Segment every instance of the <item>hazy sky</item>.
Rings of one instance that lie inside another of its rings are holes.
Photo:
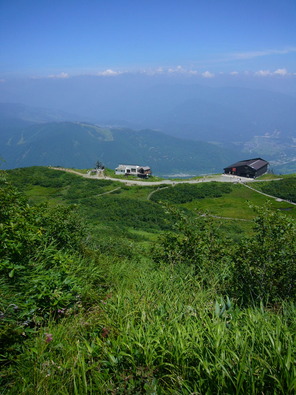
[[[171,73],[173,72],[199,74],[204,77],[210,78],[219,73],[233,74],[248,72],[263,76],[270,75],[296,75],[296,0],[86,0],[0,0],[0,81],[16,76],[65,78],[79,74],[112,75],[125,72]]]

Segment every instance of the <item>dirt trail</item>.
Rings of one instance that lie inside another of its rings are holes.
[[[286,202],[292,205],[296,205],[296,203],[283,199],[270,195],[264,193],[246,184],[257,182],[267,181],[280,180],[281,178],[270,180],[254,180],[254,179],[223,174],[221,175],[207,176],[194,180],[184,180],[176,181],[170,180],[154,181],[154,182],[123,179],[108,177],[99,177],[81,173],[72,169],[59,167],[50,167],[51,169],[63,171],[75,174],[85,178],[91,179],[100,180],[104,179],[123,183],[128,186],[136,185],[145,186],[170,185],[174,186],[174,185],[187,183],[188,184],[194,184],[206,182],[229,182],[237,184],[239,183],[252,190],[267,197],[272,198],[276,200]],[[148,196],[148,201],[153,193],[157,192],[157,190],[151,192]]]
[[[127,185],[153,186],[166,184],[169,185],[173,185],[185,183],[192,184],[215,181],[220,182],[245,183],[243,182],[254,182],[255,180],[248,178],[239,177],[231,175],[216,175],[212,176],[212,175],[202,177],[198,179],[192,180],[193,179],[185,180],[170,180],[166,179],[161,181],[141,181],[137,180],[123,179],[108,177],[99,177],[81,173],[72,169],[59,167],[50,167],[51,169],[63,171],[75,174],[85,178],[92,179],[100,180],[104,179],[123,183]]]
[[[265,193],[261,191],[256,190],[256,189],[251,187],[251,186],[244,184],[244,186],[250,189],[267,197],[272,198],[278,201],[281,201],[286,202],[293,205],[296,205],[296,203],[295,203],[291,201],[276,197]]]

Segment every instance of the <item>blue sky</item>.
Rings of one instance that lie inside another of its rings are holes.
[[[111,75],[128,72],[163,73],[196,73],[208,79],[222,72],[233,75],[249,72],[263,77],[273,75],[281,76],[296,75],[296,0],[108,0],[0,0],[0,81],[17,76],[68,78],[78,74]]]

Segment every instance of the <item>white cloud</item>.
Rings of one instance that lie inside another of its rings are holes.
[[[115,71],[111,69],[107,69],[101,72],[98,72],[97,75],[102,76],[114,76],[122,74],[123,73],[119,71]]]
[[[260,76],[266,77],[267,76],[273,76],[277,75],[282,76],[287,76],[292,74],[288,72],[287,69],[283,68],[282,69],[278,69],[272,72],[268,70],[262,70],[255,72],[255,75]]]
[[[256,72],[255,71],[255,75],[260,76],[268,76],[273,75],[271,74],[273,73],[268,70],[260,70]]]
[[[197,75],[198,73],[198,71],[194,70],[190,70],[189,69],[188,74]]]
[[[48,76],[48,78],[64,79],[69,78],[69,74],[64,72],[60,72],[62,73],[55,75],[53,74]]]
[[[194,76],[207,79],[218,78],[221,76],[226,75],[234,77],[237,76],[242,76],[273,77],[271,76],[278,77],[294,76],[296,72],[290,72],[284,67],[273,70],[267,69],[263,69],[256,71],[239,71],[235,70],[229,71],[221,71],[217,70],[214,72],[208,70],[201,72],[189,67],[178,65],[179,66],[166,67],[160,66],[155,68],[132,70],[114,70],[110,68],[100,71],[95,71],[85,73],[69,74],[65,72],[62,72],[58,74],[52,74],[45,77],[29,77],[36,79],[42,78],[61,79],[65,79],[80,75],[87,76],[96,76],[113,77],[124,74],[140,74],[150,76],[156,75],[189,76]],[[4,79],[0,79],[0,84],[6,81]]]
[[[274,73],[274,74],[283,76],[288,75],[288,73],[286,69],[284,68],[282,69],[277,69]]]
[[[170,73],[185,73],[186,71],[183,67],[179,65],[180,66],[178,66],[174,68],[169,68],[167,71]]]
[[[133,72],[136,73],[147,75],[153,75],[162,74],[166,72],[166,71],[163,67],[159,67],[156,69],[151,68],[149,69],[141,69]]]
[[[183,68],[185,67],[178,65],[180,66],[178,66],[174,68],[169,68],[166,70],[168,73],[172,73],[187,74],[195,75],[199,73],[195,70],[189,69]],[[166,71],[162,69],[163,73],[164,72]]]
[[[206,71],[202,73],[202,75],[201,73],[202,77],[207,78],[212,78],[216,75],[208,71]]]
[[[162,67],[158,67],[155,71],[155,73],[163,73],[165,71]]]

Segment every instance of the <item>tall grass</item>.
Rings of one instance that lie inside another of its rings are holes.
[[[280,312],[269,311],[261,307],[241,310],[230,304],[224,312],[222,300],[214,301],[211,293],[202,289],[187,268],[154,267],[147,260],[139,262],[105,262],[106,275],[109,279],[109,287],[104,298],[100,300],[95,308],[55,324],[50,324],[39,337],[29,343],[20,361],[14,385],[8,390],[12,393],[77,394],[107,393],[120,394],[155,393],[159,394],[250,393],[272,393],[293,394],[296,388],[295,345],[295,305],[285,305]],[[52,334],[52,341],[47,343],[45,333]]]

